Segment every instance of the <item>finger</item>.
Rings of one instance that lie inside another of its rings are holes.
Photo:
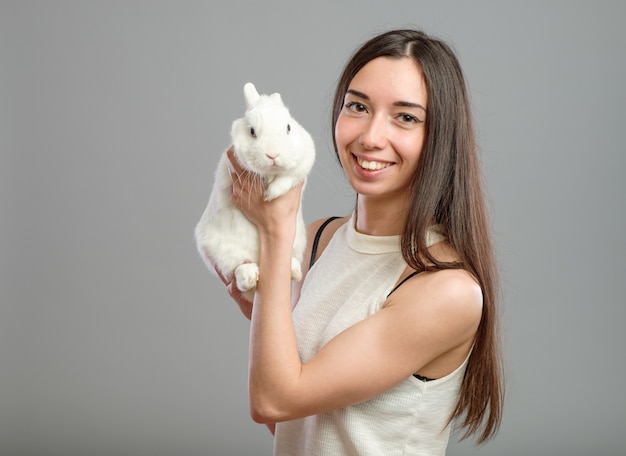
[[[245,300],[237,301],[237,302],[243,315],[249,320],[251,320],[252,311],[253,303],[249,301]]]
[[[250,172],[242,166],[239,160],[235,154],[233,145],[227,151],[227,164],[229,171],[230,178],[233,185],[233,189],[244,186],[245,182],[249,180]]]
[[[228,280],[222,273],[219,269],[214,267],[215,270],[217,274],[220,279],[224,284],[224,285],[228,286],[230,282]]]
[[[241,306],[242,302],[246,302],[250,303],[250,301],[244,297],[242,292],[239,289],[234,281],[228,284],[226,288],[229,295],[237,302],[238,302]]]
[[[295,186],[296,190],[297,193],[300,194],[302,193],[304,186],[304,180],[302,180]]]
[[[235,174],[240,175],[245,171],[241,165],[235,153],[234,146],[232,146],[227,150],[228,166],[230,171]]]
[[[227,284],[226,288],[227,292],[231,297],[238,305],[241,311],[246,318],[250,320],[251,318],[253,303],[244,297],[241,291],[237,287],[234,281],[232,281]]]
[[[212,258],[205,253],[205,255],[203,255],[208,263],[208,266],[209,264],[211,270],[214,271],[217,276],[226,284],[225,279],[223,275],[217,266]]]

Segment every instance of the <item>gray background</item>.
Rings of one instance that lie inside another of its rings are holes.
[[[319,156],[305,196],[305,219],[350,212],[354,198],[333,158],[328,127],[330,98],[341,67],[355,47],[374,33],[393,27],[418,26],[451,42],[461,58],[471,89],[502,276],[504,342],[508,374],[506,411],[500,435],[485,448],[451,442],[449,455],[607,455],[626,454],[625,334],[626,254],[625,232],[626,4],[621,1],[430,2],[422,1],[253,2],[147,1],[0,1],[0,453],[19,455],[261,455],[270,453],[271,435],[248,418],[246,382],[248,323],[228,299],[219,282],[206,271],[196,252],[192,232],[208,199],[216,158],[228,144],[230,123],[243,113],[242,84],[252,80],[262,92],[280,91],[296,118],[315,136]]]

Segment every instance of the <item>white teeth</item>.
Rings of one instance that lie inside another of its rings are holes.
[[[359,165],[360,166],[365,169],[370,170],[378,170],[383,169],[391,165],[389,164],[391,163],[385,163],[370,161],[363,160],[357,157],[357,161]]]

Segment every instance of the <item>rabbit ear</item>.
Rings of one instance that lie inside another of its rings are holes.
[[[270,98],[276,100],[282,104],[283,104],[283,102],[280,93],[276,92],[276,93],[271,94]]]
[[[249,82],[244,85],[244,94],[246,101],[247,107],[249,107],[255,104],[259,98],[260,97],[254,85],[250,82]]]

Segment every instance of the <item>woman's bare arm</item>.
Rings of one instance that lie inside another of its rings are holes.
[[[290,261],[300,189],[296,188],[271,202],[263,202],[261,194],[257,190],[245,187],[245,179],[240,179],[234,187],[233,200],[258,227],[260,243],[260,275],[251,316],[249,379],[251,414],[257,422],[271,422],[289,420],[339,408],[369,399],[385,391],[425,367],[450,371],[462,362],[469,351],[480,319],[482,300],[480,288],[469,274],[461,270],[452,270],[424,273],[412,279],[397,290],[379,312],[347,329],[332,340],[311,360],[304,364],[300,361],[292,319]]]

